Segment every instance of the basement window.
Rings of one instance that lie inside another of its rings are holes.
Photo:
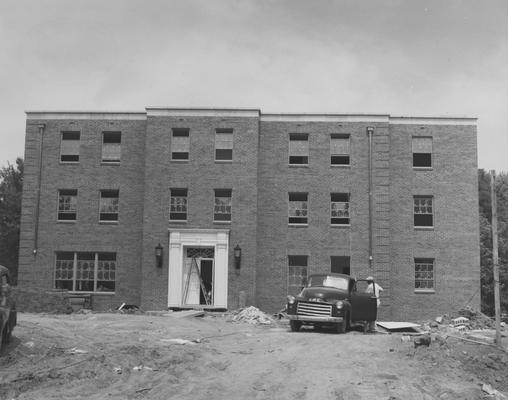
[[[60,189],[58,195],[58,212],[57,217],[58,221],[76,221],[77,217],[77,189]]]
[[[116,253],[109,253],[103,252],[99,253],[89,252],[56,252],[55,275],[55,289],[66,289],[72,292],[97,292],[114,293],[116,280],[117,258]]]
[[[80,138],[80,132],[73,131],[71,132],[62,132],[61,138],[60,155],[60,161],[64,163],[79,163]]]
[[[413,166],[415,168],[432,168],[432,137],[413,137],[412,140]]]
[[[288,287],[287,291],[288,295],[298,295],[306,284],[307,278],[308,256],[304,255],[288,255]]]
[[[187,128],[172,128],[171,151],[171,161],[188,161],[189,159],[190,140],[189,131],[191,131]]]
[[[309,149],[308,134],[300,133],[291,133],[289,136],[289,165],[308,165],[309,153]]]
[[[433,227],[433,196],[414,196],[414,227]]]
[[[103,132],[102,158],[102,163],[116,164],[120,164],[121,154],[121,132]]]
[[[434,259],[426,258],[414,258],[415,270],[415,291],[434,291]]]

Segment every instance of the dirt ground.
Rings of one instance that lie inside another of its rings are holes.
[[[508,394],[508,354],[494,347],[466,342],[449,337],[445,340],[433,340],[429,347],[421,346],[414,348],[413,338],[399,334],[363,334],[360,330],[342,334],[306,329],[293,334],[284,322],[265,325],[232,322],[222,314],[207,314],[201,318],[178,318],[175,313],[168,315],[140,315],[108,313],[66,315],[20,314],[13,338],[0,358],[0,399],[212,399],[466,399],[501,398],[502,394],[490,397],[481,388],[485,383],[503,393]],[[191,342],[175,341],[171,339],[183,339]]]

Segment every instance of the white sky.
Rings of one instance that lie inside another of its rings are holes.
[[[478,116],[479,168],[508,171],[508,134],[506,117],[508,113],[508,0],[465,1],[385,0],[360,1],[290,0],[213,0],[161,1],[135,0],[0,0],[0,167],[24,153],[25,110],[83,110],[144,111],[145,106],[260,108],[263,112],[382,113],[413,116]]]

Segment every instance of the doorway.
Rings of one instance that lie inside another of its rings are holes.
[[[182,305],[214,305],[214,248],[205,248],[189,247],[185,249],[185,259],[183,264],[182,283]]]

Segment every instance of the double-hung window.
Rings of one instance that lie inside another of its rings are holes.
[[[79,162],[80,144],[80,131],[70,131],[68,132],[62,132],[61,138],[60,155],[60,161],[67,163],[75,163]]]
[[[190,140],[189,131],[191,131],[187,128],[172,128],[171,151],[171,160],[176,161],[188,161],[189,159]]]
[[[412,137],[413,168],[432,168],[432,147],[433,149],[432,137]]]
[[[305,286],[307,278],[308,256],[304,255],[288,255],[288,294],[293,295],[298,295],[304,286]]]
[[[433,196],[414,196],[414,227],[433,227]]]
[[[414,258],[415,272],[415,291],[434,291],[434,259],[428,258]]]
[[[232,213],[232,189],[215,189],[214,214],[214,222],[230,222]]]
[[[100,190],[100,203],[99,220],[102,222],[114,222],[118,221],[119,211],[119,190]]]
[[[330,143],[331,165],[341,165],[346,166],[350,165],[350,135],[346,134],[331,134]]]
[[[224,162],[228,161],[232,161],[233,155],[233,129],[216,129],[215,140],[215,161],[220,161]]]
[[[61,189],[58,193],[58,213],[57,217],[58,221],[76,221],[77,217],[77,189]]]
[[[116,279],[117,261],[116,253],[72,252],[56,252],[55,277],[55,289],[65,289],[76,292],[114,292]]]
[[[289,224],[299,224],[304,225],[308,224],[308,193],[298,192],[290,192],[289,195],[288,220]]]
[[[116,164],[120,163],[121,155],[121,132],[103,132],[102,157],[102,162],[105,163]]]
[[[170,220],[175,221],[187,221],[187,196],[188,192],[186,188],[171,188],[170,209]]]
[[[304,133],[289,133],[289,165],[308,165],[309,161],[309,147],[308,134]]]
[[[331,193],[331,225],[350,225],[350,198],[349,193]]]

